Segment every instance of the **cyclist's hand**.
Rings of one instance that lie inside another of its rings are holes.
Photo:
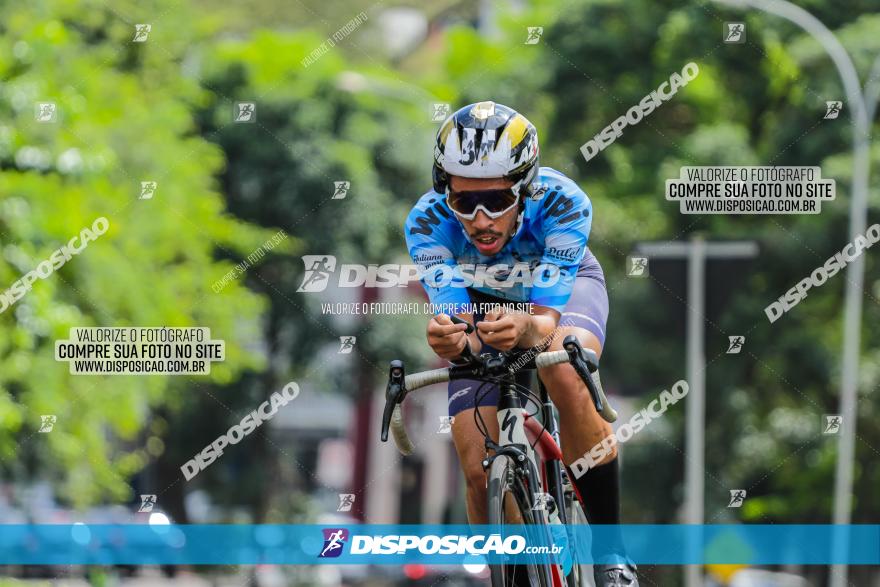
[[[485,314],[484,320],[475,325],[484,343],[501,351],[505,351],[515,348],[520,339],[528,327],[528,314],[510,312],[500,305]]]
[[[448,315],[440,314],[430,319],[427,329],[427,336],[428,344],[437,355],[444,359],[451,360],[460,357],[467,343],[466,324],[454,324]]]

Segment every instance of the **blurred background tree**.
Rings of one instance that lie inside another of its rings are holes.
[[[259,334],[250,327],[266,307],[265,299],[235,283],[220,296],[210,295],[209,285],[233,266],[215,258],[215,250],[251,251],[271,233],[250,226],[226,213],[216,177],[223,165],[222,151],[196,135],[191,109],[205,94],[195,81],[180,74],[180,60],[191,32],[184,24],[155,27],[153,43],[133,44],[134,22],[143,22],[142,13],[174,9],[181,18],[186,9],[173,2],[155,2],[148,8],[137,2],[104,3],[47,1],[36,4],[5,3],[0,33],[0,75],[4,80],[0,101],[3,121],[0,127],[0,243],[0,281],[5,289],[100,216],[108,217],[111,229],[49,278],[35,283],[32,290],[0,316],[0,456],[3,475],[22,480],[34,476],[57,481],[61,497],[79,506],[106,499],[127,501],[133,495],[126,479],[164,451],[163,442],[147,426],[152,408],[195,392],[182,378],[69,376],[67,363],[54,361],[54,340],[67,338],[72,326],[211,326],[213,337],[227,340],[227,361],[215,365],[210,380],[228,383],[244,368],[262,369],[266,361],[247,347]],[[57,103],[57,123],[36,123],[34,105],[41,100]],[[58,416],[53,434],[37,435],[42,413]],[[138,200],[141,180],[159,182],[154,199]]]
[[[0,316],[0,475],[18,480],[49,475],[76,505],[130,498],[130,486],[168,486],[165,500],[177,520],[185,520],[184,491],[202,487],[221,505],[246,507],[255,521],[301,521],[309,517],[305,474],[288,477],[279,463],[287,459],[262,431],[186,487],[178,482],[180,465],[289,380],[307,380],[317,391],[344,391],[358,406],[360,428],[369,415],[367,399],[392,356],[427,365],[421,317],[368,317],[346,332],[297,290],[304,273],[299,254],[333,254],[342,263],[407,263],[401,224],[412,203],[430,187],[431,105],[494,99],[524,112],[540,129],[542,163],[569,174],[588,192],[596,209],[590,244],[605,269],[612,306],[602,380],[638,408],[684,375],[684,268],[655,263],[649,280],[627,280],[624,261],[638,241],[691,238],[757,240],[762,254],[753,261],[711,266],[707,281],[707,520],[711,522],[826,523],[830,520],[836,441],[819,433],[823,414],[837,412],[844,274],[816,289],[796,309],[769,325],[762,309],[847,243],[852,138],[847,114],[823,121],[825,101],[843,98],[836,72],[817,43],[787,22],[757,13],[726,10],[712,2],[590,0],[511,2],[411,2],[389,5],[351,0],[320,2],[117,2],[44,0],[38,3],[6,3],[0,30],[0,244],[0,285],[7,287],[101,214],[110,218],[111,230]],[[228,358],[207,380],[145,377],[72,377],[53,359],[52,341],[83,325],[211,325],[213,337],[226,339]],[[812,216],[685,216],[661,194],[682,165],[815,165],[837,182],[837,199]],[[682,500],[684,409],[675,409],[624,449],[624,511],[627,522],[677,522]],[[854,522],[872,522],[880,515],[877,415],[880,380],[880,333],[863,328]],[[865,81],[880,48],[872,0],[811,0],[800,3],[839,35]],[[588,163],[578,148],[691,60],[699,64],[699,76]],[[280,229],[290,238],[217,294],[210,286]],[[863,325],[880,322],[880,268],[868,251]],[[357,360],[346,369],[325,362],[321,349],[345,333],[358,335]],[[409,31],[388,16],[407,7],[424,16],[423,38],[401,50],[387,50]],[[301,61],[362,10],[369,20],[307,67]],[[728,46],[721,41],[725,21],[746,21],[748,43]],[[37,101],[56,101],[61,119],[54,125],[33,121]],[[236,101],[257,103],[255,124],[232,123]],[[749,497],[740,511],[725,508],[731,488],[747,488]],[[36,436],[40,414],[58,414],[57,433]],[[149,43],[131,43],[135,23],[153,23]],[[725,355],[728,334],[747,337],[741,355]],[[153,200],[136,199],[142,180],[159,181]],[[334,181],[351,182],[346,199],[331,200]],[[527,27],[545,27],[539,43],[526,46]],[[878,193],[872,182],[869,224],[877,220]],[[673,570],[659,570],[659,584],[675,584]],[[284,500],[294,501],[287,518],[277,512]],[[880,145],[873,146],[872,162],[877,170]]]

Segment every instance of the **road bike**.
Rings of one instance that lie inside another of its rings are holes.
[[[474,356],[468,344],[460,359],[448,367],[406,375],[402,360],[391,361],[381,433],[382,442],[387,441],[389,429],[400,452],[406,455],[412,454],[414,448],[405,430],[400,406],[407,394],[428,385],[460,379],[478,380],[482,383],[475,396],[477,406],[485,385],[496,384],[500,390],[497,409],[499,440],[492,438],[478,410],[474,410],[476,424],[484,436],[487,457],[481,462],[488,475],[487,485],[489,524],[498,528],[511,521],[532,526],[551,544],[550,524],[587,524],[583,501],[572,481],[572,472],[563,462],[555,409],[542,382],[538,380],[538,394],[516,381],[517,374],[568,362],[586,385],[598,413],[608,422],[616,421],[618,415],[609,404],[599,381],[597,356],[592,350],[583,348],[575,335],[568,335],[563,342],[563,350],[539,352],[535,349],[516,349],[494,355],[486,353]],[[579,587],[588,585],[583,565],[578,564],[574,532],[567,532],[569,554],[572,558],[571,572],[564,576],[560,563],[549,564],[534,559],[517,567],[527,573],[529,584],[544,587]],[[516,567],[494,563],[490,566],[492,587],[508,587]],[[521,398],[538,407],[533,415],[524,409]],[[473,332],[473,326],[468,325],[467,334]],[[468,324],[455,316],[453,321]]]

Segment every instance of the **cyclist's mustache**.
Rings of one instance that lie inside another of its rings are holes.
[[[494,237],[499,239],[503,237],[503,233],[490,230],[485,230],[474,233],[470,235],[471,239],[478,239],[485,236],[489,236]]]

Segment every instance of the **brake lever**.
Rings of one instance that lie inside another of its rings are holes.
[[[386,388],[386,401],[383,413],[381,433],[381,442],[387,442],[390,423],[395,406],[401,404],[407,393],[405,385],[405,374],[403,362],[399,360],[395,360],[390,362],[389,379]]]
[[[617,420],[618,414],[608,402],[603,391],[598,387],[593,379],[592,374],[598,370],[598,360],[594,351],[590,349],[584,349],[575,335],[569,335],[564,339],[563,346],[569,356],[569,361],[579,376],[584,382],[587,387],[598,413],[609,423]]]

